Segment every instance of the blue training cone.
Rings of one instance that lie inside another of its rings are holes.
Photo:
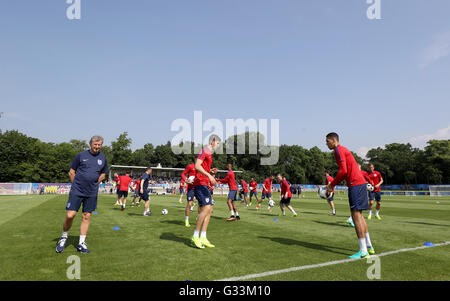
[[[116,227],[112,228],[112,230],[120,230],[120,228],[119,227]]]
[[[432,247],[436,246],[434,244],[430,242],[427,242],[423,245],[425,246]]]
[[[274,221],[279,221],[279,219],[275,218]]]
[[[94,215],[98,215],[98,212],[93,212]]]

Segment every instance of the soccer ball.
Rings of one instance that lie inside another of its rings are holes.
[[[327,193],[327,191],[325,187],[323,186],[321,187],[319,187],[318,192],[320,198],[329,200],[330,199],[333,197],[333,192]]]
[[[269,205],[270,207],[274,207],[275,206],[275,202],[273,200],[269,200]]]
[[[374,191],[374,186],[373,185],[369,183],[368,185],[367,183],[367,191],[372,192]]]
[[[162,211],[162,215],[167,215],[168,214],[168,210],[167,209],[163,209]]]
[[[189,183],[187,184],[192,184],[194,182],[195,178],[195,176],[191,176],[189,177],[187,182]]]

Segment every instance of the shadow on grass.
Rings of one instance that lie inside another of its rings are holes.
[[[351,251],[351,250],[344,248],[323,245],[307,242],[301,241],[285,238],[273,237],[269,237],[259,236],[259,238],[268,239],[274,242],[275,242],[286,245],[296,245],[307,248],[322,251],[324,251],[337,254],[345,255],[349,255],[349,252],[345,253],[333,250],[334,249],[338,249],[346,251]]]
[[[176,220],[164,220],[166,221],[161,221],[161,223],[165,223],[169,224],[180,225],[184,226],[186,224],[182,221]]]
[[[134,213],[130,212],[126,214],[129,216],[138,216],[143,217],[143,213]]]
[[[77,248],[79,243],[79,236],[71,236],[69,235],[67,240],[66,243],[65,248],[66,248],[71,245]],[[56,249],[56,245],[60,238],[60,237],[56,238],[52,240],[55,242],[55,247]]]
[[[422,225],[433,226],[448,227],[450,227],[450,225],[436,224],[424,222],[406,222],[404,223],[415,224]]]
[[[318,215],[322,215],[322,213],[311,212],[303,211],[305,212],[301,211],[299,212],[305,214]]]
[[[192,243],[190,239],[185,237],[181,237],[176,235],[172,233],[166,233],[168,232],[161,234],[160,239],[165,240],[172,241],[185,244],[187,246],[191,248],[197,249]]]
[[[333,226],[337,226],[341,227],[350,228],[350,227],[347,223],[343,222],[333,222],[335,223],[330,222],[316,221],[316,220],[313,222],[325,225]]]

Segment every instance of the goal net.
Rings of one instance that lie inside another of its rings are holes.
[[[429,186],[430,196],[450,196],[450,185],[431,185]]]

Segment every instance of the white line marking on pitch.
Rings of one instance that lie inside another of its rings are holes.
[[[362,259],[343,259],[345,260],[340,260],[311,265],[302,266],[289,268],[278,270],[265,272],[257,274],[253,274],[242,276],[229,278],[220,280],[215,281],[239,281],[257,278],[269,276],[283,273],[287,273],[302,270],[317,268],[333,265],[350,262],[361,260]],[[424,246],[419,247],[411,248],[391,251],[375,255],[372,257],[378,256],[378,257],[390,255],[405,252],[418,250],[430,248],[434,248],[434,247]],[[443,246],[450,245],[450,241],[448,241],[443,243],[435,244],[435,247]]]

